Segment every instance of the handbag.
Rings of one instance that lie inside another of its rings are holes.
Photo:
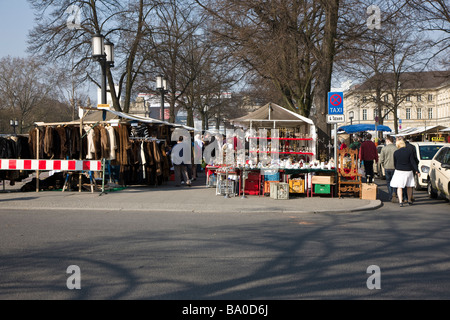
[[[365,176],[365,171],[364,167],[360,167],[358,170],[358,174],[362,176]]]

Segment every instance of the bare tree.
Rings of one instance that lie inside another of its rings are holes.
[[[3,108],[9,110],[9,115],[19,121],[18,131],[21,133],[32,125],[31,114],[39,108],[41,103],[47,98],[56,84],[57,79],[44,70],[41,63],[35,59],[13,58],[9,56],[0,60],[0,93],[4,103]]]
[[[132,89],[136,76],[142,65],[143,54],[139,51],[142,38],[151,32],[150,26],[147,22],[154,7],[154,1],[146,0],[134,0],[126,3],[118,0],[97,0],[79,1],[55,0],[48,1],[28,0],[37,15],[36,20],[36,25],[29,35],[29,51],[33,54],[50,61],[66,64],[72,57],[76,57],[74,69],[82,70],[85,76],[81,81],[88,79],[100,86],[93,75],[97,73],[99,69],[98,65],[91,57],[91,40],[93,35],[97,33],[101,34],[116,45],[115,59],[117,64],[114,70],[107,66],[106,73],[113,103],[115,109],[128,112],[129,107],[132,96]],[[78,8],[77,14],[79,18],[78,25],[70,24],[68,13],[74,5]],[[123,89],[124,95],[124,106],[119,105]],[[118,84],[119,91],[114,90]],[[120,80],[115,80],[116,76]]]
[[[227,42],[229,49],[234,55],[237,60],[245,62],[249,69],[256,72],[262,77],[269,80],[283,97],[283,105],[291,110],[307,117],[313,117],[319,131],[319,145],[323,150],[329,136],[329,127],[326,120],[327,95],[331,86],[331,78],[336,51],[340,1],[291,1],[275,0],[262,2],[258,1],[213,0],[208,1],[196,0],[216,21],[214,32],[222,41]],[[312,108],[315,103],[315,113],[311,114]]]
[[[443,67],[448,69],[450,66],[449,62],[450,60],[450,8],[448,0],[407,0],[406,2],[415,15],[414,19],[422,31],[432,32],[432,33],[437,35],[433,40],[433,47],[436,49],[430,61],[434,61],[437,59],[441,61]]]

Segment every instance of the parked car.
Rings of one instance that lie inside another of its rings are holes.
[[[436,142],[411,142],[410,144],[415,147],[417,158],[419,161],[418,168],[421,175],[415,175],[415,180],[416,190],[426,189],[428,181],[428,176],[430,169],[430,165],[431,161],[438,151],[444,146],[450,146],[450,143]]]
[[[439,195],[449,200],[450,200],[450,146],[445,146],[439,150],[431,161],[427,184],[428,194],[431,198],[437,198]]]
[[[374,162],[374,174],[378,176],[379,179],[385,180],[386,179],[385,174],[385,170],[383,166],[382,166],[380,162]],[[382,148],[386,145],[378,145],[377,148],[378,155],[379,157],[382,149]]]

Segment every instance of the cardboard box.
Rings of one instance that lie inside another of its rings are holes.
[[[320,185],[329,184],[334,184],[334,175],[330,176],[324,176],[314,175],[311,180],[312,184],[322,184]]]
[[[362,183],[362,189],[361,198],[367,200],[376,200],[377,198],[377,185],[373,183],[371,184],[366,183]]]

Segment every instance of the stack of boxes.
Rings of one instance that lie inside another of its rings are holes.
[[[316,194],[331,194],[331,187],[334,183],[334,176],[326,176],[314,175],[311,180],[313,191]]]

